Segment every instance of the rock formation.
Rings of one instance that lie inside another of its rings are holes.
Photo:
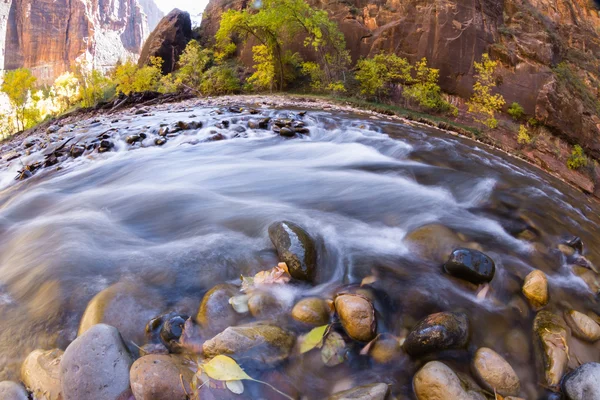
[[[152,0],[85,0],[81,1],[59,0],[0,0],[0,67],[11,69],[22,67],[31,69],[42,82],[51,82],[55,77],[68,70],[76,60],[84,55],[98,68],[105,69],[112,66],[121,59],[137,56],[145,39],[162,14]]]
[[[187,44],[193,37],[191,18],[189,13],[177,9],[173,9],[168,15],[163,18],[155,29],[150,35],[143,48],[138,63],[140,67],[149,64],[151,57],[160,57],[163,59],[162,74],[167,74],[173,71],[178,60],[185,48]]]
[[[326,10],[338,22],[354,60],[383,51],[395,53],[414,61],[425,56],[433,66],[440,69],[440,84],[444,91],[465,99],[470,96],[473,83],[473,64],[485,51],[501,62],[498,90],[504,95],[508,103],[519,102],[527,112],[545,124],[551,133],[560,135],[570,142],[580,144],[596,158],[600,157],[600,141],[594,140],[600,133],[600,75],[599,71],[600,59],[600,15],[597,7],[589,0],[404,0],[349,0],[337,2],[322,0],[308,0],[313,5]],[[202,39],[209,43],[218,29],[220,16],[226,9],[243,9],[251,3],[247,0],[211,0],[206,10],[201,29]],[[248,49],[242,49],[242,61],[252,64]],[[562,61],[568,62],[569,67],[559,68]]]

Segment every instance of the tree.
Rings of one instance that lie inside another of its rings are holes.
[[[203,77],[205,71],[215,64],[215,57],[213,51],[208,49],[203,49],[196,40],[192,40],[187,45],[178,62],[179,68],[176,72],[174,78],[176,84],[199,90]]]
[[[210,68],[203,74],[203,79],[200,88],[201,93],[205,95],[211,95],[230,94],[239,92],[241,88],[240,80],[233,68],[227,65],[218,65]]]
[[[439,76],[439,70],[427,67],[427,59],[424,58],[419,61],[417,61],[414,68],[416,75],[410,86],[404,89],[403,94],[410,99],[414,100],[423,108],[440,111],[449,111],[456,116],[458,109],[447,102],[442,97],[441,89],[438,84]]]
[[[275,72],[274,58],[265,45],[253,46],[253,58],[255,62],[255,72],[249,77],[248,81],[254,88],[261,89],[267,89],[272,91],[276,73]]]
[[[49,96],[55,104],[57,111],[61,112],[70,108],[80,97],[80,83],[75,74],[71,72],[67,72],[57,77],[49,93]]]
[[[21,68],[19,69],[5,72],[4,80],[0,88],[2,92],[6,93],[12,106],[15,108],[15,118],[17,130],[25,130],[26,118],[31,117],[31,113],[28,109],[28,102],[30,93],[35,89],[36,78],[32,75],[30,70]]]
[[[78,81],[80,86],[79,93],[79,100],[82,107],[91,107],[107,97],[106,93],[111,89],[114,90],[114,85],[110,79],[108,78],[100,71],[91,67],[88,62],[83,61],[76,64],[73,72]]]
[[[116,85],[117,93],[124,93],[126,96],[133,92],[137,92],[154,91],[158,89],[162,76],[162,68],[163,60],[159,57],[151,57],[149,65],[139,68],[134,62],[130,60],[116,67],[113,78]]]
[[[468,104],[468,111],[475,114],[475,121],[482,123],[492,129],[497,128],[498,122],[495,118],[495,112],[500,111],[506,102],[501,94],[493,94],[492,90],[496,85],[494,76],[497,65],[496,61],[491,60],[488,54],[483,54],[481,63],[474,61],[474,67],[477,73],[475,76],[476,81],[473,87],[474,92]]]
[[[399,83],[412,83],[413,79],[411,73],[412,67],[406,59],[399,57],[394,54],[387,54],[381,53],[370,59],[361,59],[357,64],[355,77],[360,84],[361,94],[371,97],[376,97],[379,101],[383,95],[387,95],[392,86]]]

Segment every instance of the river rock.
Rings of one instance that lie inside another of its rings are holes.
[[[481,397],[474,392],[466,391],[461,384],[460,380],[453,370],[444,364],[438,361],[431,361],[421,368],[413,378],[413,388],[418,400],[479,400]]]
[[[539,309],[543,307],[547,304],[549,299],[548,292],[548,281],[546,276],[541,270],[534,270],[525,277],[524,284],[522,290],[523,293],[534,309]]]
[[[390,395],[389,386],[384,383],[374,383],[372,384],[364,385],[354,388],[336,393],[330,396],[327,400],[385,400]]]
[[[317,326],[323,325],[328,323],[330,318],[330,310],[326,301],[320,298],[315,297],[311,297],[300,300],[293,308],[291,315],[294,320],[310,325]]]
[[[529,361],[531,352],[530,345],[530,339],[529,335],[526,335],[522,330],[518,328],[514,328],[507,333],[504,338],[504,344],[508,353],[512,355],[513,358],[522,363],[525,363]]]
[[[567,341],[568,335],[566,327],[560,317],[546,311],[541,311],[535,316],[533,329],[534,335],[534,340],[538,346],[539,353],[538,358],[543,375],[545,385],[551,387],[556,387],[560,382],[566,370],[568,362],[568,348]]]
[[[127,399],[131,394],[129,376],[129,370],[133,362],[132,358],[121,336],[116,328],[105,324],[98,324],[87,330],[67,347],[60,363],[60,372],[61,386],[64,400],[79,400],[83,399],[106,400],[118,400]]]
[[[131,389],[136,400],[188,400],[187,393],[192,393],[190,384],[194,376],[194,365],[179,356],[171,355],[147,355],[136,360],[130,370]]]
[[[19,384],[15,382],[9,381],[2,381],[0,384],[0,400],[29,400],[28,392]]]
[[[582,313],[574,310],[565,311],[565,320],[576,337],[589,342],[594,342],[600,339],[600,326],[593,319]]]
[[[422,258],[429,261],[434,262],[440,265],[446,261],[449,254],[455,249],[462,246],[463,242],[455,232],[445,226],[437,224],[429,224],[421,227],[409,233],[405,239],[408,243],[409,247],[415,251]]]
[[[314,280],[316,273],[316,263],[317,257],[315,245],[313,240],[307,232],[299,226],[289,221],[282,221],[270,225],[268,229],[269,236],[277,251],[280,261],[286,263],[293,278],[310,282]]]
[[[60,374],[60,364],[62,356],[65,353],[59,349],[55,349],[47,351],[37,349],[30,353],[23,362],[21,369],[21,379],[26,386],[33,394],[35,400],[62,400]]]
[[[219,334],[203,343],[203,352],[205,357],[210,358],[220,354],[228,355],[239,362],[247,362],[258,367],[267,367],[272,364],[285,360],[290,354],[295,342],[295,338],[293,334],[277,326],[258,323],[229,327]]]
[[[451,349],[464,348],[467,344],[470,336],[469,323],[467,315],[463,313],[443,312],[434,314],[428,316],[419,322],[408,335],[404,343],[404,349],[409,355],[417,357],[429,353]]]
[[[371,345],[368,351],[368,355],[376,362],[382,364],[390,363],[397,360],[403,353],[400,343],[398,338],[390,334],[385,333],[378,336]]]
[[[238,286],[230,284],[218,284],[205,294],[200,305],[196,318],[197,321],[208,334],[215,334],[232,325],[237,324],[241,317],[233,308],[229,302],[229,299],[240,294]]]
[[[520,381],[514,370],[508,362],[500,355],[491,349],[483,347],[478,349],[473,360],[473,370],[480,383],[489,391],[493,393],[497,392],[503,396],[518,395],[520,390]]]
[[[370,300],[362,296],[354,294],[344,294],[336,296],[334,303],[335,309],[339,317],[343,327],[346,332],[352,339],[360,341],[371,341],[376,335],[376,331],[377,327],[374,308]]]
[[[582,365],[565,377],[562,383],[562,391],[568,400],[595,400],[600,399],[600,363],[587,363]]]
[[[129,281],[123,281],[115,284],[98,293],[88,304],[81,321],[78,334],[80,336],[93,326],[101,323],[116,327],[128,345],[132,342],[139,345],[145,341],[145,326],[150,319],[161,314],[164,304],[160,294],[156,291],[137,283]]]
[[[269,293],[260,291],[252,293],[248,299],[248,308],[252,316],[256,318],[267,318],[272,319],[281,314],[283,310],[283,306],[276,297]]]
[[[445,271],[451,275],[466,280],[475,284],[479,284],[489,282],[493,279],[495,271],[495,265],[493,260],[485,254],[476,250],[460,248],[453,251],[449,259],[444,266]]]

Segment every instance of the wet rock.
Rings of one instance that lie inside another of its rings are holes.
[[[583,246],[584,248],[583,242],[581,238],[575,236],[567,241],[565,244],[570,247],[577,251],[578,253],[582,254],[583,252]]]
[[[444,266],[445,271],[451,275],[466,280],[475,284],[479,284],[489,282],[493,279],[495,271],[495,265],[493,260],[483,253],[475,250],[460,248],[453,251],[449,259]]]
[[[403,353],[402,348],[398,339],[398,338],[390,334],[380,334],[371,345],[368,354],[376,363],[385,364],[398,360]]]
[[[145,286],[131,281],[121,281],[99,292],[88,304],[81,321],[78,334],[80,336],[93,326],[100,323],[107,324],[117,328],[127,343],[133,342],[138,345],[143,343],[145,338],[145,328],[148,321],[154,317],[160,315],[164,305],[161,296],[156,291]]]
[[[269,118],[263,118],[265,119],[257,120],[252,120],[248,121],[248,128],[256,130],[257,129],[261,129],[265,130],[268,129],[268,126],[271,119]]]
[[[181,347],[179,340],[183,332],[183,327],[185,323],[190,317],[184,314],[178,314],[173,312],[154,318],[148,322],[145,329],[147,336],[150,336],[155,341],[159,339],[164,347],[173,353],[177,353],[181,351]]]
[[[273,319],[283,311],[283,307],[276,297],[266,292],[262,292],[258,292],[252,293],[248,299],[248,307],[251,315],[256,318],[269,318]]]
[[[279,135],[285,137],[293,137],[295,136],[295,132],[291,129],[287,127],[282,127],[279,131]]]
[[[374,384],[365,385],[354,388],[333,394],[326,400],[384,400],[388,398],[390,392],[388,384],[382,383],[372,383]]]
[[[147,355],[136,360],[130,370],[131,389],[136,400],[188,400],[187,393],[192,393],[190,385],[194,375],[194,365],[179,356],[171,355]]]
[[[529,361],[531,352],[530,345],[530,340],[529,335],[525,335],[523,331],[517,328],[510,330],[505,336],[504,339],[504,343],[506,347],[507,352],[520,362],[525,363]]]
[[[0,399],[5,400],[28,400],[29,398],[27,391],[19,384],[15,382],[9,381],[2,381],[0,384]]]
[[[141,139],[139,135],[131,135],[126,137],[126,143],[131,144],[133,144],[139,142]]]
[[[118,330],[110,325],[99,324],[92,327],[75,340],[67,347],[60,363],[60,372],[61,386],[64,400],[94,399],[99,400],[114,400],[127,399],[131,394],[129,376],[129,370],[133,361]]]
[[[464,348],[468,343],[470,334],[468,316],[463,313],[442,312],[434,314],[428,316],[419,322],[408,335],[404,343],[404,349],[409,355],[417,357],[429,353],[452,349]]]
[[[539,351],[538,358],[539,368],[543,375],[544,384],[549,387],[556,387],[560,382],[566,370],[568,362],[568,348],[567,341],[568,335],[566,327],[560,317],[546,311],[541,311],[535,316],[533,329],[534,335],[534,339]]]
[[[156,144],[154,145],[160,146],[164,145],[167,142],[166,139],[160,138],[156,138],[154,142]]]
[[[413,378],[413,388],[418,400],[478,400],[482,398],[473,392],[467,391],[462,387],[460,380],[454,371],[444,364],[438,361],[431,361],[421,368]]]
[[[237,286],[229,284],[219,284],[214,287],[205,294],[200,305],[196,320],[207,333],[211,335],[221,331],[229,326],[237,324],[241,317],[232,307],[229,302],[229,299],[240,294]]]
[[[81,146],[72,146],[69,152],[69,155],[74,158],[77,158],[83,155],[85,151],[85,148]]]
[[[293,319],[295,320],[309,325],[318,326],[324,325],[328,323],[330,318],[330,310],[326,301],[320,298],[315,297],[311,297],[300,300],[293,308],[291,314]]]
[[[293,278],[300,280],[313,281],[316,274],[316,264],[317,256],[314,241],[306,231],[294,223],[287,221],[273,223],[268,229],[269,236],[277,251],[280,261],[286,263]]]
[[[212,135],[207,139],[210,141],[219,141],[227,139],[228,138],[224,135],[220,133],[216,133]]]
[[[475,354],[473,361],[473,370],[480,383],[489,391],[493,393],[497,392],[503,396],[518,395],[520,390],[520,381],[514,370],[508,362],[500,355],[491,349],[487,348],[479,348]]]
[[[455,232],[445,226],[437,224],[429,224],[421,227],[409,233],[405,239],[410,247],[417,252],[419,256],[426,260],[440,264],[444,263],[447,259],[448,255],[455,249],[462,246],[463,242]]]
[[[546,276],[541,270],[535,270],[526,276],[522,290],[523,293],[530,303],[532,307],[536,310],[543,307],[547,304],[549,299],[548,292],[548,281]]]
[[[294,345],[295,341],[294,335],[287,331],[277,326],[257,323],[230,327],[203,344],[203,352],[205,357],[210,358],[220,354],[227,355],[242,363],[246,362],[253,365],[258,368],[264,368],[284,360],[289,356]]]
[[[565,377],[562,383],[562,390],[567,400],[593,400],[600,399],[600,363],[587,363],[582,365]]]
[[[594,342],[600,339],[600,326],[591,318],[584,314],[574,310],[565,311],[565,320],[575,336],[585,341]]]
[[[336,297],[334,303],[336,312],[339,317],[343,327],[346,332],[352,339],[360,341],[371,341],[376,335],[376,331],[377,327],[374,308],[371,302],[366,298],[362,296],[353,294],[343,294]]]
[[[58,400],[62,399],[60,375],[60,363],[64,351],[57,349],[46,351],[38,349],[30,353],[23,362],[21,369],[21,379],[26,386],[33,394],[35,399],[40,400]]]
[[[600,293],[600,275],[589,269],[578,265],[571,266],[573,273],[584,281],[587,285],[592,293],[596,294]]]

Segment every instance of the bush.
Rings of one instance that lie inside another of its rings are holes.
[[[151,57],[151,65],[140,68],[134,63],[130,61],[116,67],[114,75],[114,81],[116,84],[116,89],[117,93],[124,93],[126,96],[133,92],[157,91],[162,77],[162,68],[163,60],[159,57]]]
[[[217,66],[214,66],[207,70],[203,75],[203,79],[200,85],[200,91],[205,95],[211,96],[225,94],[231,94],[239,92],[241,88],[240,80],[233,68],[226,65],[221,65]]]
[[[509,108],[508,110],[508,114],[516,121],[516,120],[520,120],[524,116],[525,112],[523,107],[518,103],[517,102],[513,102]]]
[[[520,125],[517,140],[519,144],[531,144],[532,140],[527,129],[524,125]]]
[[[498,122],[495,118],[495,113],[501,110],[505,103],[504,97],[499,94],[492,94],[492,90],[496,85],[494,74],[497,66],[497,62],[491,60],[488,54],[483,54],[481,63],[475,61],[474,66],[477,73],[475,76],[476,81],[473,87],[474,92],[468,103],[468,111],[475,114],[474,120],[481,123],[492,129],[497,128]]]
[[[445,101],[442,97],[441,89],[438,84],[439,74],[439,69],[428,68],[426,57],[415,64],[416,77],[412,81],[412,85],[404,89],[403,93],[407,98],[417,102],[420,107],[431,110],[448,112],[454,115],[458,115],[458,109],[454,106]]]
[[[588,161],[581,146],[576,144],[573,149],[570,157],[568,158],[567,163],[568,168],[572,170],[576,170],[583,167],[587,165]]]

